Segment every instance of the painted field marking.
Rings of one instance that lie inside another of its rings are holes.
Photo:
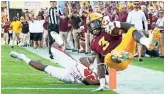
[[[22,87],[5,87],[0,89],[5,90],[41,90],[39,89],[44,90],[94,90],[96,88],[79,88],[81,87],[77,88],[36,88]],[[110,90],[108,89],[103,89],[106,90]]]

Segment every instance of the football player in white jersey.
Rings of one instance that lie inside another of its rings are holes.
[[[49,65],[45,65],[39,62],[34,61],[30,59],[23,54],[20,54],[16,52],[12,51],[10,54],[11,57],[18,59],[23,61],[35,69],[46,72],[48,74],[56,78],[61,81],[65,82],[74,83],[83,83],[87,85],[100,85],[98,76],[97,71],[95,68],[91,67],[91,66],[90,62],[86,61],[86,58],[80,58],[80,62],[78,61],[77,61],[68,54],[62,51],[60,48],[56,47],[51,47],[52,52],[58,64],[65,68],[62,68],[56,67]],[[108,80],[108,77],[107,78]]]

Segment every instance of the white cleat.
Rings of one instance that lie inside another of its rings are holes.
[[[95,90],[92,91],[94,92],[103,91],[103,90],[108,88],[108,86],[107,85],[103,85],[99,87]]]
[[[55,41],[55,44],[56,42],[59,46],[63,46],[64,45],[64,41],[62,39],[59,34],[54,31],[50,31],[52,32],[50,33],[52,37]]]
[[[113,50],[111,53],[111,54],[120,60],[123,61],[130,59],[131,59],[135,56],[133,54],[128,52],[122,51]]]
[[[21,58],[26,56],[24,54],[20,54],[14,51],[12,51],[11,53],[10,51],[10,56],[17,59],[21,60],[23,59]]]
[[[157,28],[155,28],[149,38],[149,44],[147,46],[148,51],[149,50],[153,50],[158,42],[160,37],[160,30]]]

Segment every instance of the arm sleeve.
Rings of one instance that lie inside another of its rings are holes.
[[[130,28],[134,26],[134,24],[132,24],[125,22],[120,22],[121,28],[122,29],[124,29],[126,31],[130,29]]]

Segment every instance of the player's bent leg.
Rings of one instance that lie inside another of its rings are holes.
[[[118,70],[122,70],[126,69],[128,65],[131,61],[133,58],[133,56],[135,52],[136,47],[136,43],[132,35],[133,35],[133,30],[134,32],[135,28],[130,28],[126,34],[124,36],[121,43],[110,53],[109,53],[105,56],[105,60],[104,60],[107,66],[113,68],[117,69]]]
[[[158,41],[160,37],[160,30],[157,28],[155,28],[149,38],[148,38],[144,36],[139,32],[136,30],[134,30],[133,35],[134,40],[139,43],[141,43],[141,44],[146,46],[148,50],[153,50],[158,42]]]
[[[110,53],[108,53],[105,57],[104,61],[106,65],[110,68],[113,68],[117,70],[124,70],[128,67],[129,63],[133,60],[131,59],[130,59],[123,61],[123,62],[118,60],[114,60],[114,58],[112,58],[112,54]],[[116,57],[115,59],[117,59]]]

